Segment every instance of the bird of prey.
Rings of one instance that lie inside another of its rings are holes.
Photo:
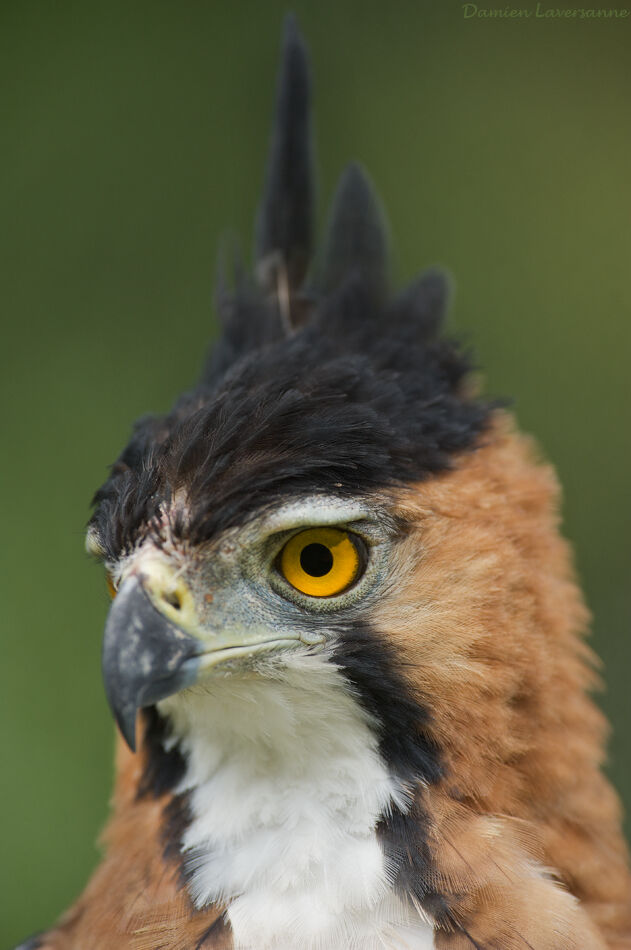
[[[588,695],[594,685],[593,658],[583,639],[587,615],[558,526],[558,489],[553,473],[501,406],[480,396],[470,378],[470,359],[442,328],[449,286],[439,271],[427,271],[399,294],[390,292],[383,216],[369,180],[356,164],[342,173],[321,253],[312,251],[313,200],[309,70],[303,42],[292,19],[286,22],[270,155],[256,227],[254,275],[237,272],[217,293],[223,329],[198,384],[165,415],[141,419],[95,500],[86,546],[104,565],[113,599],[105,630],[102,662],[106,693],[120,732],[112,814],[104,834],[104,856],[81,897],[52,929],[23,945],[34,950],[470,950],[620,950],[631,947],[631,879],[616,794],[601,771],[606,723]]]

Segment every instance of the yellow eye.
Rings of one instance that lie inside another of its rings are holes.
[[[112,578],[110,574],[106,572],[106,579],[107,589],[110,596],[113,600],[116,597],[117,591]]]
[[[343,592],[357,579],[360,569],[360,556],[357,545],[351,538],[348,532],[333,527],[322,527],[304,530],[293,536],[282,549],[278,563],[280,571],[287,581],[300,592],[315,597],[328,597]]]

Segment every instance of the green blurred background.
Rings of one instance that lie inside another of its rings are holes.
[[[102,573],[82,552],[89,497],[124,443],[132,418],[165,407],[194,379],[214,328],[211,295],[216,248],[225,231],[240,233],[247,248],[261,179],[284,2],[1,2],[0,11],[2,342],[2,590],[0,947],[50,923],[80,890],[99,855],[94,841],[105,819],[111,779],[113,731],[100,680],[100,639],[107,601]],[[399,281],[431,263],[448,264],[458,284],[452,324],[474,339],[491,393],[512,395],[523,427],[535,433],[559,470],[565,489],[565,532],[575,541],[579,572],[596,617],[594,643],[605,662],[608,688],[601,701],[614,723],[610,770],[629,807],[631,800],[630,690],[629,475],[631,164],[631,20],[464,20],[459,2],[294,2],[310,46],[316,82],[321,211],[345,162],[357,156],[368,166],[391,217]]]

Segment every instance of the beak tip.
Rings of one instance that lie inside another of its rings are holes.
[[[130,706],[120,712],[120,715],[115,715],[118,728],[122,737],[132,753],[137,752],[136,735],[136,727],[137,709]]]
[[[199,641],[172,624],[152,603],[137,577],[130,577],[122,584],[110,610],[106,623],[102,654],[102,667],[106,696],[122,736],[131,751],[136,752],[136,724],[138,708],[150,705],[193,683],[197,675]]]

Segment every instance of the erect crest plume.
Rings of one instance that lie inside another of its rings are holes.
[[[313,230],[314,182],[310,106],[310,78],[306,50],[293,18],[289,15],[286,19],[281,67],[279,72],[275,114],[263,195],[256,224],[255,245],[257,275],[262,285],[278,296],[281,307],[285,309],[289,320],[291,316],[291,299],[299,290],[305,278],[312,253]]]
[[[257,279],[264,289],[276,296],[279,313],[287,329],[295,327],[309,297],[304,288],[313,248],[314,188],[312,129],[310,110],[310,77],[306,50],[293,17],[288,16],[285,22],[284,41],[277,90],[276,106],[263,195],[256,224],[255,249]],[[334,199],[320,270],[311,287],[312,292],[331,293],[353,274],[361,275],[379,291],[386,285],[388,249],[384,219],[376,197],[366,175],[354,162],[343,173]]]
[[[277,83],[275,110],[263,192],[255,225],[255,281],[249,285],[240,271],[237,275],[237,288],[234,294],[227,291],[222,274],[216,300],[224,328],[224,338],[214,352],[205,376],[207,382],[222,374],[230,363],[243,353],[294,331],[310,318],[316,303],[353,279],[360,280],[378,300],[385,297],[388,278],[388,239],[384,213],[367,175],[357,163],[351,163],[342,173],[332,204],[324,244],[312,276],[308,278],[313,252],[315,175],[314,171],[310,72],[306,47],[292,15],[285,18],[281,63]],[[432,301],[441,312],[445,302],[436,299],[438,291],[447,296],[447,281],[434,274]],[[420,304],[426,311],[429,299]]]
[[[173,508],[173,497],[186,498],[186,518],[180,511],[172,530],[191,541],[201,541],[253,515],[257,509],[297,493],[325,492],[352,495],[418,479],[449,467],[455,454],[472,447],[487,423],[491,405],[473,397],[465,384],[470,362],[454,342],[439,335],[448,297],[448,280],[437,270],[426,271],[398,296],[390,298],[387,231],[380,204],[366,175],[356,163],[346,167],[336,191],[321,253],[313,254],[314,197],[309,68],[305,47],[292,17],[286,18],[274,122],[263,194],[256,222],[254,278],[238,269],[233,288],[220,281],[216,301],[223,329],[196,387],[178,400],[169,415],[142,419],[95,500],[96,508],[92,523],[108,556],[114,559],[156,528],[158,517]]]

